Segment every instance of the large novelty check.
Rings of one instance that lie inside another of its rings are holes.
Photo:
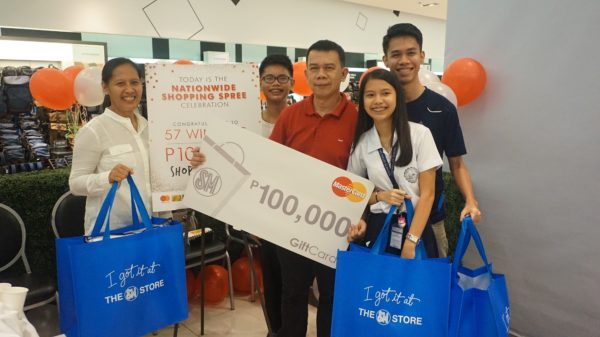
[[[207,159],[206,163],[193,171],[185,193],[184,204],[199,211],[323,264],[335,268],[337,250],[347,248],[346,236],[350,226],[358,222],[373,188],[372,183],[365,179],[245,130],[222,122],[211,121],[211,134],[204,137],[201,148]]]

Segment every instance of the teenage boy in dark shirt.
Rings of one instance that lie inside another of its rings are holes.
[[[479,222],[481,215],[477,201],[474,196],[470,174],[462,158],[467,153],[456,109],[453,104],[444,97],[423,86],[420,82],[418,75],[419,69],[425,58],[425,54],[422,48],[423,39],[421,31],[414,25],[407,23],[400,23],[389,27],[383,39],[383,62],[397,77],[405,91],[409,120],[420,123],[428,127],[431,131],[438,149],[440,156],[446,155],[454,179],[465,200],[465,204],[460,215],[461,221],[466,214],[471,216],[475,222]],[[441,257],[447,256],[448,245],[444,225],[444,209],[440,198],[443,191],[442,168],[439,168],[436,174],[436,195],[429,220],[435,233],[439,253]]]

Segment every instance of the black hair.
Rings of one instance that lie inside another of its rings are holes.
[[[383,48],[384,54],[388,54],[387,53],[391,39],[397,37],[404,37],[406,36],[415,38],[419,46],[420,50],[422,50],[423,38],[421,31],[417,27],[412,24],[408,23],[400,23],[389,27],[386,34],[383,38]]]
[[[364,97],[366,85],[370,80],[377,79],[382,80],[390,84],[394,89],[396,93],[396,107],[392,116],[391,130],[393,135],[395,132],[398,138],[396,142],[399,146],[400,155],[396,162],[396,166],[402,167],[408,165],[412,160],[413,155],[408,116],[405,101],[405,95],[401,85],[394,74],[387,70],[383,69],[376,69],[366,74],[362,80],[359,87],[360,89],[358,115],[358,121],[353,141],[352,152],[354,152],[356,146],[362,135],[373,127],[374,123],[373,119],[367,114],[364,104]]]
[[[344,50],[341,46],[334,42],[329,40],[319,40],[311,45],[308,50],[306,56],[307,54],[307,65],[308,63],[308,59],[311,51],[315,50],[318,51],[334,51],[338,54],[340,61],[341,66],[345,68],[345,54]]]
[[[137,64],[127,58],[119,57],[110,60],[105,64],[102,70],[102,83],[108,84],[113,75],[114,69],[122,65],[127,64],[131,65],[136,71],[138,75],[138,77],[143,78],[138,68]]]
[[[291,77],[293,77],[293,66],[291,61],[287,55],[279,54],[273,54],[275,55],[270,55],[264,58],[261,63],[259,67],[259,76],[263,76],[266,67],[273,65],[278,65],[282,66],[288,70]]]
[[[136,71],[140,79],[143,77],[137,64],[131,60],[127,58],[121,57],[117,57],[119,58],[114,58],[110,60],[103,66],[101,75],[102,77],[102,82],[107,86],[109,82],[113,75],[114,70],[118,67],[122,65],[128,64],[132,66]],[[105,107],[110,107],[111,103],[109,96],[105,95],[104,101],[102,105]]]

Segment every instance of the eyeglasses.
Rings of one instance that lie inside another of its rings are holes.
[[[270,84],[274,83],[276,79],[280,84],[285,84],[289,82],[291,79],[291,77],[287,75],[282,75],[284,74],[276,76],[272,75],[266,75],[262,77],[262,79],[265,83]]]

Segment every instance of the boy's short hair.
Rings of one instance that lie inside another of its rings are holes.
[[[280,65],[288,70],[291,77],[293,77],[293,66],[291,61],[287,55],[279,54],[274,54],[268,56],[264,58],[259,67],[259,76],[263,77],[262,76],[267,66],[276,65]]]
[[[389,27],[386,34],[383,38],[383,48],[384,54],[388,54],[387,53],[391,39],[397,37],[404,37],[402,36],[414,37],[417,42],[419,46],[420,50],[422,50],[423,37],[421,31],[417,27],[412,24],[408,23],[400,23]]]

